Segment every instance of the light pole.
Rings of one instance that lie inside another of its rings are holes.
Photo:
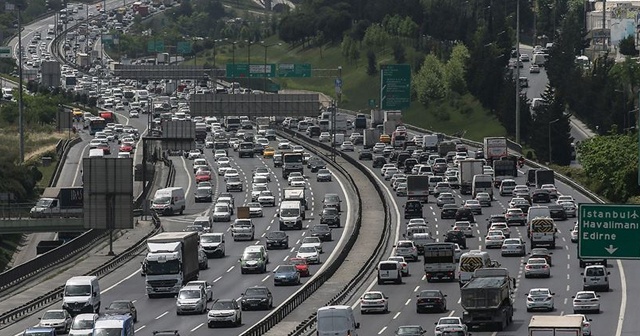
[[[251,68],[250,67],[250,49],[252,42],[249,40],[245,40],[245,41],[247,44],[247,69]],[[251,71],[249,70],[248,70],[249,72]]]
[[[549,163],[553,162],[552,161],[552,149],[551,130],[551,125],[559,121],[560,121],[559,117],[558,119],[553,120],[548,123],[548,140],[549,158]]]
[[[232,62],[234,70],[232,74],[233,74],[233,77],[231,78],[235,78],[235,49],[237,42],[238,41],[234,41],[233,43],[232,50]]]
[[[23,57],[22,36],[21,32],[22,28],[21,23],[21,7],[20,9],[21,2],[16,5],[17,10],[18,32],[18,66],[19,78],[18,97],[19,119],[19,137],[20,159],[20,163],[24,163],[25,150],[24,135],[24,124],[23,101]]]
[[[264,48],[264,69],[263,67],[264,75],[264,81],[263,92],[266,93],[267,89],[267,82],[268,74],[270,74],[270,70],[268,73],[267,68],[267,52],[268,48],[277,45],[281,45],[281,43],[273,44],[269,45],[265,44],[265,41],[261,41],[262,42],[258,44]]]
[[[520,84],[519,80],[520,76],[520,49],[519,44],[520,40],[519,35],[520,19],[519,4],[519,0],[516,0],[516,60],[515,64],[516,68],[516,76],[515,80],[516,84],[515,97],[515,131],[516,143],[520,144],[520,136],[521,138],[520,129],[521,118],[520,107]]]

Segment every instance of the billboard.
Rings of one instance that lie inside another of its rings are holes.
[[[320,100],[320,95],[315,93],[307,94],[197,94],[191,95],[189,102],[191,116],[217,116],[218,118],[226,116],[246,116],[252,117],[290,116],[294,117],[301,116],[310,116],[317,117],[319,113],[321,105]]]
[[[84,215],[84,224],[86,229],[134,229],[133,212],[133,158],[85,158],[82,160],[83,168]]]

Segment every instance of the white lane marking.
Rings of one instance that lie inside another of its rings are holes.
[[[453,316],[455,312],[455,310],[452,310],[448,316],[449,317]]]
[[[570,278],[570,274],[567,274],[567,280],[571,279]]]
[[[266,231],[269,231],[271,226],[269,224],[266,228]],[[272,222],[273,222],[273,221],[272,220]]]
[[[566,291],[570,291],[570,285],[567,285],[566,290]]]
[[[294,253],[295,247],[292,247],[290,250],[291,254],[293,251]]]
[[[411,299],[407,299],[406,303],[405,301],[405,306],[409,305],[411,301]]]
[[[387,326],[383,327],[378,333],[378,335],[381,335],[382,334],[386,331],[387,327]]]
[[[268,278],[269,280],[270,275],[268,275],[264,277],[261,281],[261,282],[265,282]]]
[[[213,280],[213,283],[215,283],[222,279],[222,276],[221,276],[217,277],[217,278]]]
[[[231,266],[226,272],[228,273],[232,271],[235,266]]]
[[[289,256],[285,256],[283,260],[285,263],[289,258]]]
[[[194,332],[195,331],[204,325],[204,323],[201,323],[195,327],[194,328],[190,330],[190,332]]]
[[[398,318],[401,313],[402,312],[397,312],[394,316],[393,318],[394,320]]]
[[[155,318],[155,320],[157,320],[168,314],[168,311],[165,311],[165,312]]]
[[[189,167],[187,167],[187,163],[184,157],[181,157],[181,158],[183,165],[184,170],[186,174],[187,177],[188,175],[188,185],[186,189],[185,194],[190,195],[192,194],[193,180],[192,175],[193,175],[190,171]]]
[[[144,325],[142,326],[137,329],[135,329],[135,332],[138,332],[146,327],[146,325]]]
[[[414,292],[417,292],[419,290],[420,286],[416,286],[414,290]]]
[[[617,259],[617,265],[620,271],[621,291],[621,298],[620,309],[616,331],[616,336],[621,336],[624,321],[624,317],[626,312],[627,294],[627,289],[625,273],[624,268],[621,261]]]
[[[134,272],[116,283],[100,292],[103,294],[111,290],[125,281],[131,278],[136,275],[141,271],[139,269]]]

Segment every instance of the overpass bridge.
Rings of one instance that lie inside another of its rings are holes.
[[[89,230],[84,227],[84,222],[83,218],[32,218],[24,217],[22,218],[0,218],[0,234],[27,233],[52,232],[83,232]]]

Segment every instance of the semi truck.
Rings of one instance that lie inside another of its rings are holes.
[[[421,202],[428,203],[429,189],[429,175],[407,175],[407,196],[408,200],[420,200]]]
[[[438,149],[438,145],[440,141],[437,134],[428,134],[423,136],[423,147],[424,151],[429,152],[436,152]]]
[[[371,148],[378,142],[379,142],[380,137],[380,133],[378,129],[374,128],[368,128],[363,131],[363,144],[364,148]]]
[[[83,217],[83,187],[50,187],[45,189],[35,206],[30,209],[30,216],[34,218],[51,217]]]
[[[553,171],[552,170],[544,169],[539,169],[535,171],[535,180],[537,188],[539,188],[544,184],[555,184],[555,176]]]
[[[464,309],[462,317],[462,322],[470,328],[477,326],[493,327],[499,331],[503,330],[512,322],[513,316],[513,301],[511,295],[516,285],[515,278],[510,278],[507,268],[480,268],[475,270],[472,279],[461,288],[461,305]]]
[[[515,157],[503,157],[493,161],[494,179],[494,187],[499,187],[503,179],[511,179],[517,177],[518,173],[517,168],[517,161]]]
[[[447,153],[456,151],[456,143],[451,141],[443,141],[438,144],[438,154],[442,157],[446,157]]]
[[[499,160],[503,157],[508,156],[507,139],[504,137],[485,137],[483,141],[483,145],[484,157],[490,165],[493,160]]]
[[[286,179],[291,172],[299,172],[304,175],[303,154],[301,153],[296,153],[290,152],[292,153],[284,153],[283,158],[282,173],[282,177]]]
[[[430,243],[424,245],[423,250],[424,258],[423,256],[425,276],[428,282],[430,282],[434,279],[447,279],[451,281],[455,281],[455,274],[457,266],[455,258],[455,243]]]
[[[474,176],[483,174],[483,167],[484,163],[483,160],[475,159],[466,159],[459,162],[459,170],[460,194],[472,194]]]
[[[367,127],[367,122],[366,115],[364,114],[358,114],[355,119],[354,121],[354,125],[355,129],[360,130],[366,129]]]
[[[537,316],[532,316],[528,327],[528,336],[579,336],[583,335],[583,317],[578,315],[551,316],[547,315],[535,315]]]
[[[370,119],[371,124],[370,127],[375,129],[378,125],[382,125],[384,122],[384,111],[382,110],[374,109],[372,110],[371,111],[371,121]]]
[[[198,256],[199,240],[198,232],[163,232],[147,239],[147,244],[148,252],[143,263],[143,268],[147,277],[145,281],[147,294],[149,298],[167,295],[172,296],[178,294],[180,288],[190,281],[198,279],[199,273],[199,260]]]
[[[308,210],[308,206],[306,194],[306,189],[304,188],[284,188],[283,191],[283,201],[300,201],[304,206],[305,210]]]

